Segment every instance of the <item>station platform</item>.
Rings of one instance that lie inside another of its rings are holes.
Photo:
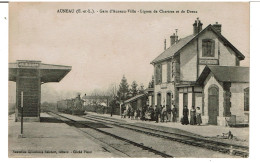
[[[184,132],[197,135],[215,140],[227,143],[235,144],[238,145],[249,146],[249,127],[237,128],[220,126],[210,125],[203,125],[199,126],[195,125],[183,125],[179,122],[166,122],[168,123],[163,122],[155,123],[155,121],[151,121],[131,120],[131,119],[127,117],[122,119],[121,116],[117,115],[110,116],[110,114],[99,114],[92,112],[87,112],[87,114],[92,115],[96,115],[110,118],[119,119],[124,121],[128,123],[141,123],[143,124],[157,126],[161,126],[167,130],[167,128],[170,129],[176,129],[181,130]],[[221,133],[228,133],[230,130],[234,137],[234,139],[223,139],[222,135],[224,135]]]
[[[20,122],[15,122],[15,114],[9,115],[9,129],[8,142],[9,146],[8,153],[9,157],[15,158],[17,157],[21,158],[34,157],[46,158],[65,157],[83,157],[81,158],[90,157],[94,158],[103,157],[118,157],[113,154],[109,152],[101,145],[96,142],[91,138],[82,133],[75,128],[71,127],[60,121],[56,120],[47,114],[45,113],[41,113],[41,122],[24,122],[24,131],[23,138],[19,137],[20,131]]]

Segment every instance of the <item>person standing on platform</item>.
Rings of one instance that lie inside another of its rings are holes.
[[[164,104],[162,111],[161,115],[162,113],[162,122],[167,122],[167,111],[165,106]]]
[[[192,109],[190,111],[190,125],[196,125],[196,110],[194,106],[192,106]]]
[[[171,118],[171,106],[167,105],[166,104],[166,108],[167,114],[166,112],[167,117],[166,115],[167,121],[172,121],[170,120]]]
[[[197,112],[196,119],[197,125],[198,125],[202,124],[201,113],[202,113],[199,106],[198,108],[197,106]]]
[[[159,120],[159,114],[160,110],[159,112],[159,106],[158,108],[156,104],[155,107],[155,120],[157,124]]]
[[[173,105],[172,112],[172,122],[177,122],[177,109],[175,105]]]
[[[137,110],[135,110],[134,113],[134,119],[137,120]]]
[[[111,111],[110,115],[112,118],[113,114],[113,107],[111,107]]]
[[[189,110],[186,105],[183,110],[183,115],[181,124],[182,123],[184,125],[190,124],[189,123],[188,117],[189,113]]]
[[[155,116],[154,110],[152,106],[150,106],[151,119],[152,121],[154,118],[154,114]]]
[[[160,122],[162,122],[163,115],[162,112],[163,108],[161,104],[159,107],[159,115],[158,115],[160,119]]]
[[[130,115],[132,121],[134,118],[134,108],[132,106],[130,109]]]
[[[124,116],[124,113],[125,107],[123,104],[121,107],[121,118],[125,117]]]
[[[130,120],[130,116],[131,106],[130,104],[127,111],[127,115]]]
[[[140,119],[141,109],[143,108],[138,108],[137,111],[137,120]]]

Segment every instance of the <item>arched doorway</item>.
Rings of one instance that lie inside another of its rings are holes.
[[[208,111],[209,119],[208,123],[213,125],[217,125],[217,117],[219,114],[219,90],[217,86],[213,86],[208,89]]]
[[[161,94],[159,92],[157,95],[157,106],[160,106],[161,104]]]

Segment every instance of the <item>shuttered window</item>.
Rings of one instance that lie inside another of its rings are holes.
[[[214,57],[215,55],[215,41],[210,39],[206,39],[202,40],[202,56],[205,57]]]
[[[159,82],[159,67],[157,66],[155,66],[155,84],[157,85]]]
[[[245,89],[244,90],[244,111],[249,111],[249,87]]]
[[[162,79],[162,70],[161,65],[156,65],[155,68],[156,68],[155,72],[156,74],[155,75],[156,79],[155,82],[156,80],[156,85],[161,83]]]
[[[168,82],[167,81],[167,64],[164,64],[160,67],[162,67],[162,78],[161,82],[164,83]]]
[[[159,78],[159,83],[162,83],[162,66],[160,65]]]
[[[170,82],[171,80],[171,62],[167,62],[167,82]]]

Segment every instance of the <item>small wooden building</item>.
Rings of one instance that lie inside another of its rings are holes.
[[[127,110],[130,105],[131,105],[131,107],[135,110],[136,110],[146,105],[147,105],[148,101],[148,99],[147,94],[141,94],[137,95],[125,101],[124,100],[124,104],[126,107]]]

